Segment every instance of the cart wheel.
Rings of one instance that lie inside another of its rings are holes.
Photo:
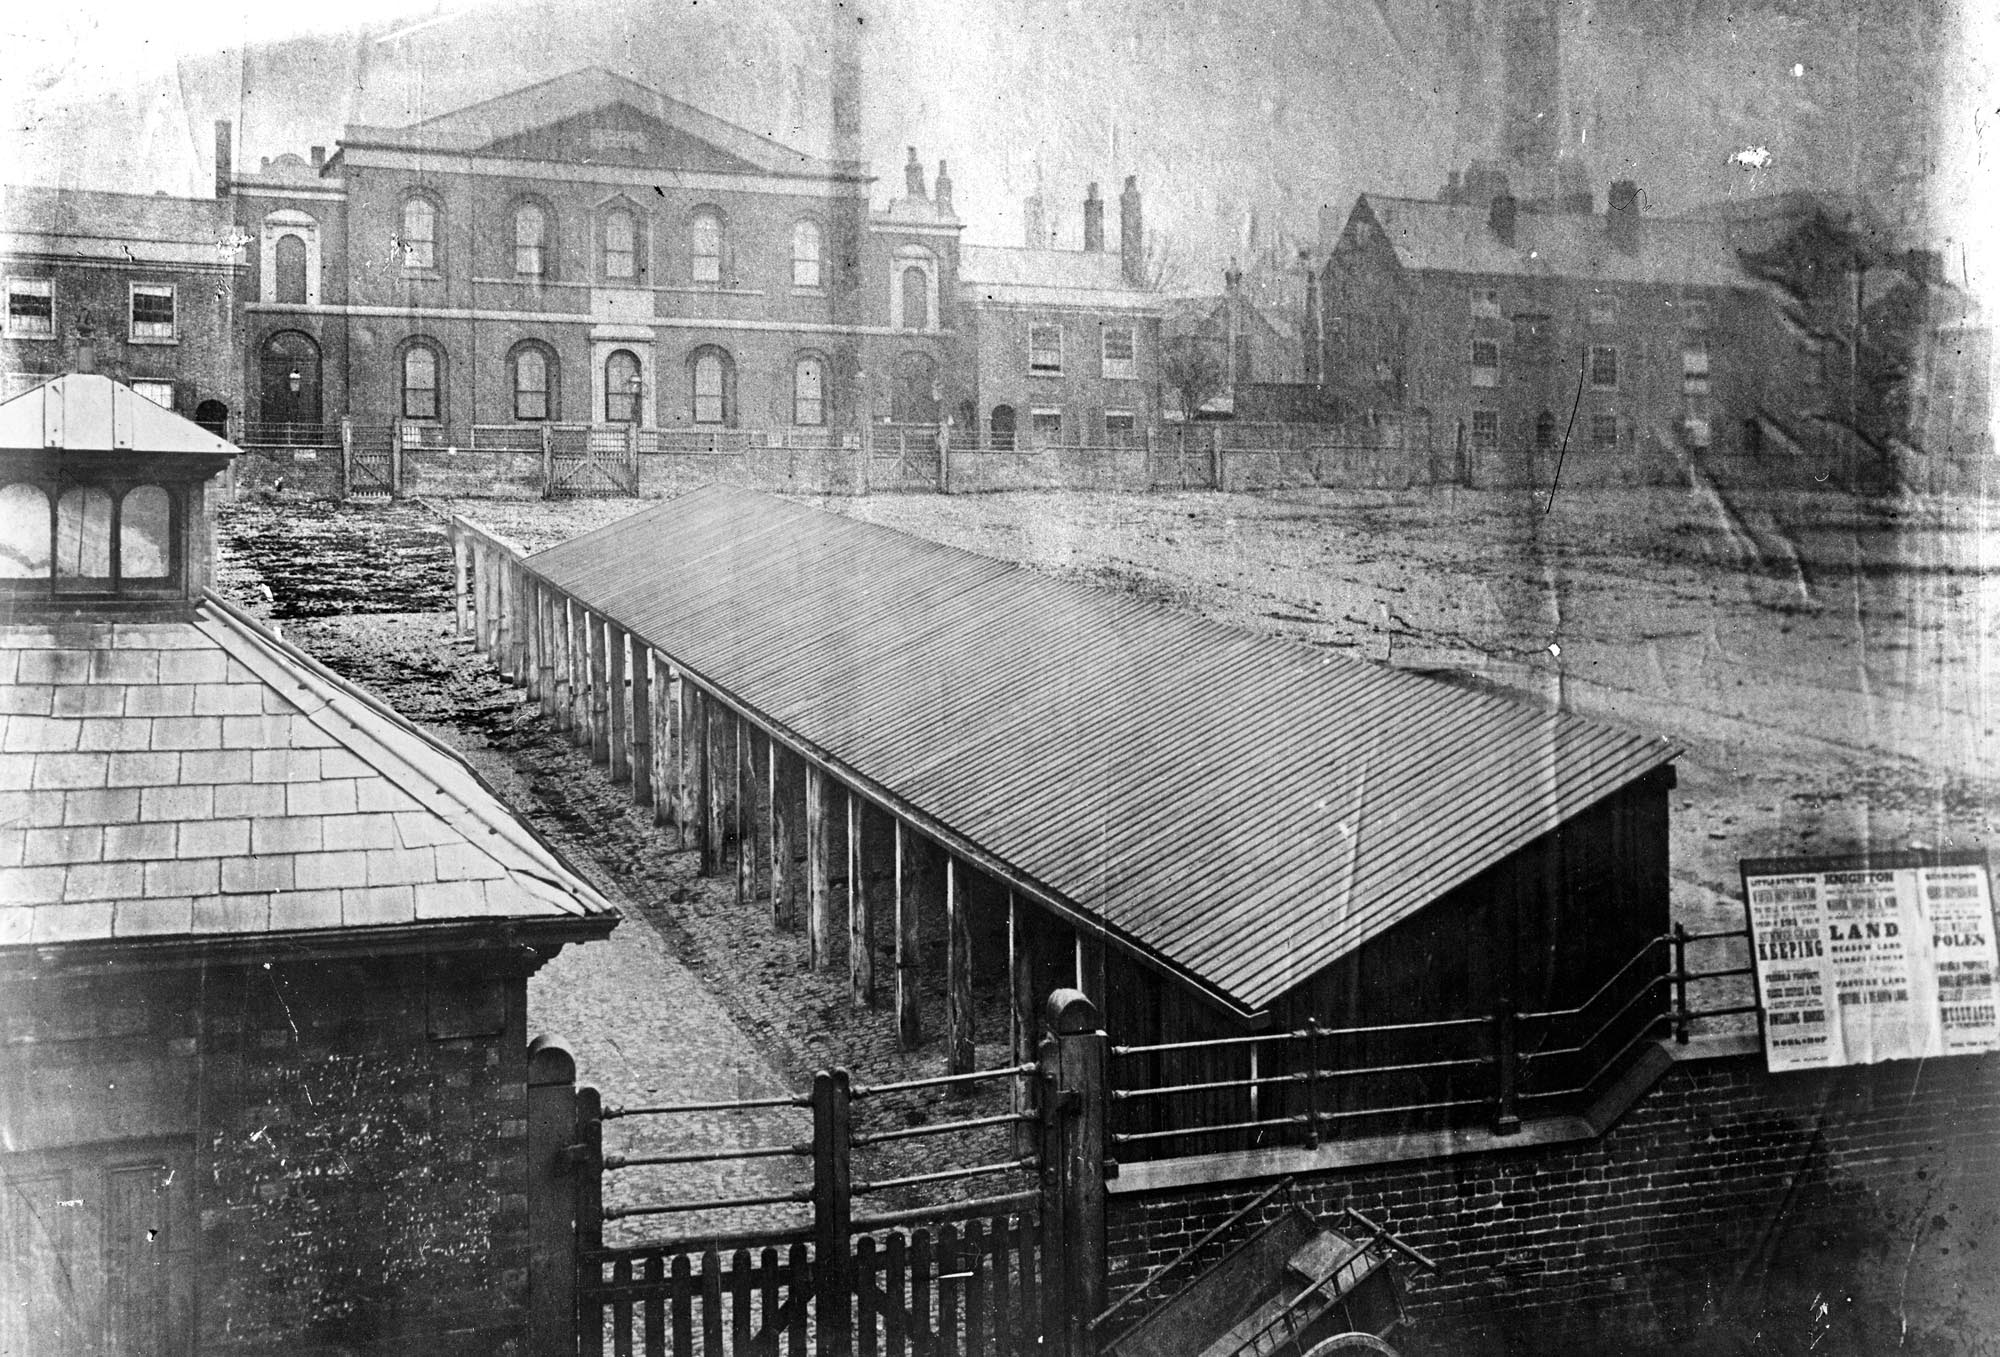
[[[1399,1357],[1395,1349],[1384,1340],[1374,1335],[1358,1331],[1333,1336],[1323,1340],[1310,1349],[1305,1357],[1352,1357],[1359,1354],[1375,1354],[1379,1357]]]

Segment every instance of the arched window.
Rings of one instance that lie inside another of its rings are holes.
[[[16,482],[0,489],[0,579],[47,579],[51,564],[51,533],[49,501],[45,493],[34,485]]]
[[[405,269],[430,271],[438,268],[437,233],[437,207],[431,200],[422,196],[413,196],[405,200],[402,211],[402,241]]]
[[[637,229],[632,211],[616,206],[606,213],[603,220],[604,237],[603,270],[605,278],[615,280],[629,280],[637,278],[638,267]]]
[[[55,541],[55,572],[58,580],[109,582],[111,575],[111,525],[113,502],[109,491],[97,486],[74,486],[62,493],[58,501]]]
[[[402,414],[407,419],[435,420],[440,418],[440,361],[437,351],[425,343],[414,343],[404,351],[402,362]]]
[[[516,347],[511,356],[514,419],[539,421],[555,418],[557,381],[556,363],[552,354],[539,344],[527,343]]]
[[[822,235],[819,225],[811,220],[802,220],[794,225],[792,243],[792,280],[795,287],[816,288],[821,286]]]
[[[612,423],[638,424],[642,422],[643,404],[642,375],[639,359],[629,350],[620,349],[612,352],[606,359],[605,381],[606,421]]]
[[[722,277],[723,222],[719,209],[705,206],[695,209],[690,221],[689,242],[691,282],[718,285]]]
[[[305,305],[307,299],[307,250],[304,240],[296,234],[287,233],[277,239],[274,250],[275,270],[275,302]]]
[[[819,426],[825,424],[825,361],[820,355],[803,355],[795,362],[794,385],[794,423],[801,426]]]
[[[543,278],[546,274],[547,217],[543,208],[536,203],[524,202],[517,206],[514,218],[515,256],[515,271],[518,276]]]
[[[1556,446],[1556,420],[1550,411],[1544,410],[1538,416],[1535,426],[1535,443],[1538,450],[1550,450]]]
[[[157,580],[169,577],[171,562],[171,501],[166,491],[157,485],[143,485],[127,491],[121,503],[119,534],[119,574],[122,580]]]
[[[989,419],[990,438],[992,447],[998,450],[1011,450],[1014,445],[1016,429],[1016,411],[1011,405],[1001,404],[992,408]]]
[[[923,330],[930,329],[928,272],[923,266],[913,264],[905,267],[902,272],[900,324],[905,329]]]
[[[734,420],[734,376],[733,361],[727,351],[714,347],[705,347],[695,351],[689,358],[689,373],[694,423],[712,425],[731,425]]]

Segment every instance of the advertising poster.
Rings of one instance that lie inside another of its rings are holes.
[[[1859,857],[1744,860],[1741,865],[1769,1070],[1778,1072],[2000,1049],[1999,977],[1989,874],[1983,853],[1911,853]]]

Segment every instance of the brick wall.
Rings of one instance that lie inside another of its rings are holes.
[[[179,1212],[193,1223],[185,1249],[194,1351],[223,1354],[498,1354],[518,1352],[526,1278],[525,982],[505,955],[474,962],[413,956],[332,962],[295,961],[143,972],[110,978],[8,976],[0,989],[7,1044],[0,1048],[0,1127],[12,1152],[0,1156],[0,1173],[25,1182],[52,1165],[125,1157],[134,1145],[179,1171]]]
[[[1689,1342],[1693,1351],[1736,1351],[1726,1343],[1763,1334],[1761,1351],[1827,1354],[1991,1352],[1984,1336],[2000,1331],[2000,1305],[1990,1286],[2000,1234],[2000,1056],[1960,1057],[1811,1074],[1766,1075],[1758,1055],[1680,1062],[1600,1140],[1331,1171],[1300,1181],[1301,1198],[1321,1212],[1352,1205],[1437,1259],[1442,1273],[1413,1287],[1411,1310],[1421,1323],[1401,1344],[1407,1353],[1476,1351],[1635,1352]],[[1113,1295],[1168,1259],[1269,1184],[1243,1183],[1112,1197],[1109,1226]]]

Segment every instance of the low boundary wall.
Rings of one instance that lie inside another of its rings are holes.
[[[2000,1242],[2000,1055],[1970,1056],[1811,1073],[1766,1074],[1761,1055],[1728,1041],[1683,1048],[1658,1083],[1600,1138],[1301,1173],[1296,1190],[1317,1211],[1355,1206],[1440,1262],[1441,1273],[1413,1285],[1409,1308],[1419,1324],[1397,1343],[1406,1354],[1470,1352],[1633,1353],[1691,1343],[1691,1351],[1738,1351],[1731,1343],[1764,1334],[1762,1352],[1990,1354],[2000,1311],[1991,1283]],[[1109,1205],[1110,1294],[1117,1295],[1252,1199],[1268,1179],[1114,1192]]]

